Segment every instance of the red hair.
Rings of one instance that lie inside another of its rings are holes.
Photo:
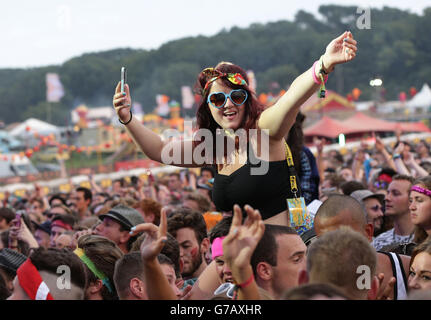
[[[244,117],[239,128],[245,129],[247,133],[247,142],[249,129],[255,129],[260,115],[264,109],[264,106],[258,100],[255,93],[249,85],[249,80],[246,71],[239,66],[226,62],[221,62],[214,68],[218,71],[225,73],[240,73],[247,83],[246,85],[238,85],[234,84],[225,78],[220,78],[224,86],[234,89],[245,89],[248,94],[248,98],[244,105]],[[198,106],[196,115],[197,121],[197,129],[206,129],[210,130],[213,136],[214,158],[216,154],[216,129],[222,129],[220,125],[214,120],[207,102],[208,95],[214,82],[210,84],[206,91],[203,90],[209,78],[201,72],[198,77],[195,87],[195,91],[202,96]],[[194,142],[194,146],[200,145],[200,141]]]

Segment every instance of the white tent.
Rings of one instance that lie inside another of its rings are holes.
[[[426,108],[431,107],[431,90],[429,86],[425,83],[420,91],[410,100],[406,103],[406,106],[410,108],[416,109],[417,108]]]
[[[24,138],[31,134],[37,133],[41,135],[46,135],[52,133],[57,134],[59,131],[58,127],[43,121],[34,118],[30,118],[17,126],[9,132],[10,135],[16,137],[20,137]],[[27,132],[27,127],[29,129]]]

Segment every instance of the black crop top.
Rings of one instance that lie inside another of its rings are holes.
[[[263,175],[251,175],[251,168],[262,166],[263,159],[256,164],[254,153],[252,148],[247,148],[248,152],[247,163],[230,175],[219,174],[216,169],[214,181],[212,197],[218,211],[232,211],[234,204],[238,204],[243,210],[244,205],[248,204],[255,209],[259,209],[262,219],[267,219],[288,209],[286,199],[293,196],[290,188],[289,171],[286,160],[276,161],[270,161],[267,173]],[[254,158],[250,161],[250,157]]]

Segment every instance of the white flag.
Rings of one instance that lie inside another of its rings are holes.
[[[157,113],[158,115],[163,117],[169,115],[170,109],[168,104],[169,98],[168,96],[159,94],[157,96],[156,94],[157,109],[156,107]]]
[[[46,85],[47,89],[46,93],[47,101],[50,102],[59,102],[64,95],[64,90],[62,85],[58,74],[54,73],[47,73],[46,76]]]
[[[183,86],[181,87],[182,99],[182,105],[184,109],[190,109],[193,107],[194,101],[194,97],[190,86]]]

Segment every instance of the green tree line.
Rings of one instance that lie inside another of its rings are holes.
[[[253,24],[246,28],[234,27],[209,37],[204,36],[190,37],[168,42],[156,50],[139,50],[123,48],[102,52],[90,53],[71,59],[60,65],[27,69],[0,69],[0,120],[9,123],[35,117],[61,125],[67,124],[70,120],[70,110],[83,103],[90,107],[111,104],[114,88],[119,79],[121,65],[128,67],[128,80],[134,100],[141,103],[145,112],[151,112],[156,105],[155,98],[156,94],[165,94],[181,102],[181,85],[193,86],[199,71],[206,67],[214,66],[221,61],[230,61],[241,66],[246,70],[254,70],[257,82],[257,94],[275,89],[274,83],[286,89],[295,78],[310,67],[323,53],[328,42],[346,30],[351,30],[359,44],[358,56],[352,63],[337,66],[326,87],[345,95],[356,87],[362,91],[361,100],[372,99],[373,90],[368,82],[377,75],[383,78],[387,101],[396,99],[401,91],[407,92],[412,85],[419,90],[424,82],[431,81],[431,37],[427,34],[431,28],[431,7],[427,8],[421,15],[389,7],[371,10],[371,29],[357,29],[357,20],[361,14],[357,12],[357,6],[324,5],[319,7],[320,18],[302,10],[298,11],[293,21],[281,21],[264,24]],[[60,103],[46,103],[45,75],[48,71],[58,73],[65,89],[65,94]]]

